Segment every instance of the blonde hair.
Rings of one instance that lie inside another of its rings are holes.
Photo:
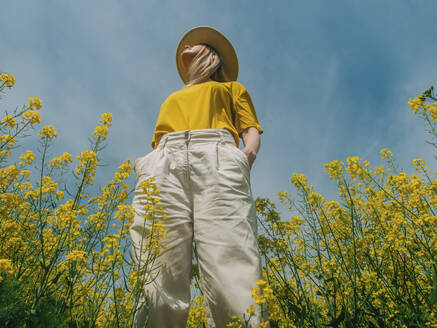
[[[218,53],[214,48],[207,44],[203,43],[198,43],[204,46],[204,47],[193,59],[189,68],[188,72],[189,82],[183,87],[187,87],[192,85],[201,83],[206,81],[210,78],[215,81],[222,82],[226,82],[230,81],[223,68],[222,61]]]

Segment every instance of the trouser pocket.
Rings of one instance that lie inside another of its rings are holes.
[[[234,148],[238,151],[236,152],[239,153],[240,157],[242,157],[243,162],[244,162],[249,170],[250,172],[250,165],[249,160],[246,154],[241,150],[237,147]]]
[[[229,143],[224,143],[220,149],[219,153],[216,155],[225,163],[221,169],[222,171],[226,169],[226,162],[230,162],[230,166],[231,165],[243,174],[243,175],[247,180],[250,184],[250,176],[251,170],[248,158],[243,151],[233,144]]]
[[[143,174],[147,173],[147,169],[150,168],[151,161],[155,154],[157,153],[158,149],[154,149],[154,150],[150,152],[140,159],[137,163],[134,169],[137,176],[143,175]]]

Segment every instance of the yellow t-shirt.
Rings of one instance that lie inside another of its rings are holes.
[[[152,148],[156,148],[162,136],[166,133],[185,130],[216,128],[223,128],[229,130],[233,135],[238,147],[240,140],[239,135],[245,129],[252,126],[256,127],[260,134],[264,133],[258,121],[257,116],[250,95],[244,86],[240,83],[236,81],[224,82],[208,81],[202,83],[189,86],[172,93],[164,102],[161,106],[152,141]]]

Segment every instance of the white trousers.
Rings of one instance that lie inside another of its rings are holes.
[[[256,211],[251,189],[249,161],[244,153],[238,148],[231,133],[225,129],[200,129],[179,131],[165,134],[160,141],[158,147],[140,160],[136,165],[137,182],[133,204],[135,215],[130,231],[133,252],[138,249],[150,226],[144,218],[144,205],[147,199],[141,189],[140,184],[146,179],[153,176],[160,193],[159,197],[167,215],[164,225],[167,234],[164,241],[166,246],[153,265],[159,266],[159,274],[155,280],[145,286],[146,292],[152,299],[148,328],[185,328],[190,304],[190,284],[192,276],[192,242],[196,243],[197,257],[201,286],[204,296],[208,328],[224,328],[234,314],[241,317],[254,302],[250,290],[256,286],[255,281],[261,279],[261,263],[257,242],[257,228]],[[139,308],[135,320],[135,327],[144,328],[147,314],[145,309]],[[260,316],[259,306],[255,306],[256,316],[250,321],[254,327],[258,327]]]

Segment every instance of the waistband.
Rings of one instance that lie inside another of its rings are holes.
[[[156,149],[162,149],[167,145],[184,143],[195,143],[214,142],[218,141],[222,143],[231,143],[236,145],[235,139],[230,131],[226,129],[212,128],[208,129],[185,130],[167,133],[162,136],[158,145]]]

